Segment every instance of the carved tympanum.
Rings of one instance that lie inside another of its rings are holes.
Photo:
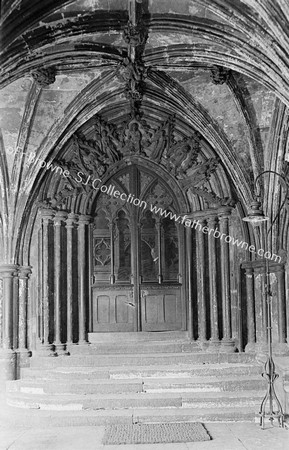
[[[185,190],[197,187],[202,196],[202,187],[207,182],[215,171],[219,163],[219,158],[211,158],[206,161],[200,161],[201,141],[201,135],[196,131],[189,137],[177,138],[175,131],[175,115],[170,116],[157,127],[154,127],[145,120],[139,116],[129,118],[118,126],[104,121],[98,114],[92,118],[89,139],[80,131],[74,134],[71,139],[71,149],[62,160],[57,163],[65,170],[69,170],[70,176],[67,183],[70,184],[70,189],[79,185],[76,180],[78,172],[82,172],[83,176],[94,178],[103,179],[109,169],[124,158],[139,155],[162,166],[176,178]],[[90,190],[91,186],[87,185],[81,186],[84,191]],[[206,191],[203,196],[208,196]]]

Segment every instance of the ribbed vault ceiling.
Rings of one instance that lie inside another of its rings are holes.
[[[273,167],[280,172],[288,146],[287,142],[289,93],[289,6],[287,0],[185,0],[175,1],[143,0],[144,22],[147,36],[142,60],[149,69],[142,105],[142,112],[148,123],[158,124],[172,113],[176,114],[179,136],[186,136],[194,129],[201,133],[204,151],[220,156],[226,180],[222,189],[236,193],[242,211],[252,197],[252,181],[262,169]],[[19,247],[21,230],[31,227],[27,218],[45,175],[36,164],[23,165],[30,152],[37,152],[38,158],[51,161],[59,157],[69,143],[71,136],[97,114],[117,124],[122,117],[130,114],[130,106],[124,92],[124,83],[120,81],[117,73],[127,53],[127,46],[123,39],[123,30],[129,18],[127,0],[31,1],[11,1],[3,1],[2,10],[1,74],[2,136],[0,144],[1,231],[6,261],[14,261]],[[40,68],[47,68],[55,71],[56,81],[46,86],[39,86],[30,75]],[[212,67],[216,65],[230,71],[226,83],[217,84],[212,81]],[[272,186],[268,191],[268,213],[273,214],[281,194]],[[286,225],[289,220],[285,215],[280,223],[281,246],[287,247]],[[278,124],[278,137],[274,130]]]

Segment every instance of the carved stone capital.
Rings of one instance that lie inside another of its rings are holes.
[[[91,218],[92,219],[90,215],[88,215],[80,214],[78,218],[78,226],[80,226],[78,227],[87,225],[91,222]]]
[[[214,84],[218,85],[219,84],[223,84],[227,82],[231,73],[231,70],[221,66],[214,65],[211,69],[211,78]]]
[[[56,73],[54,68],[50,67],[51,68],[41,68],[37,69],[33,72],[31,74],[33,78],[41,87],[45,87],[55,82],[56,77],[55,75]]]
[[[54,215],[55,215],[55,211],[51,208],[47,207],[41,209],[41,217],[43,221],[47,221],[53,219]]]
[[[228,219],[231,215],[232,208],[224,206],[224,207],[219,208],[218,211],[219,220],[222,221],[220,220]]]
[[[207,219],[207,223],[209,228],[214,228],[217,222],[217,216],[215,215],[211,216],[210,215]]]
[[[19,279],[28,279],[32,272],[32,267],[30,266],[20,266],[19,269],[18,275]]]
[[[73,213],[69,213],[66,219],[66,228],[71,228],[69,227],[73,228],[75,226],[79,216],[78,215]]]
[[[67,216],[67,212],[63,211],[57,211],[54,217],[54,226],[61,226],[62,222],[64,222]]]
[[[0,266],[0,278],[12,278],[16,275],[19,268],[20,267],[16,264],[6,264]]]

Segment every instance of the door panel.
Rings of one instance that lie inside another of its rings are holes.
[[[124,202],[101,193],[98,198],[95,213],[92,236],[93,248],[93,270],[92,321],[91,325],[92,331],[165,331],[185,329],[186,313],[182,273],[184,273],[184,252],[179,249],[184,249],[184,228],[169,217],[165,218],[149,210],[148,205],[157,205],[173,214],[180,209],[168,184],[154,173],[145,171],[135,163],[113,176],[110,181],[127,199],[134,198],[134,202]]]
[[[157,287],[150,287],[145,289],[141,289],[141,325],[142,331],[157,331],[182,330],[182,317],[181,292],[180,287],[163,287],[161,288]]]
[[[110,288],[109,290],[105,290],[93,289],[93,306],[92,310],[93,318],[93,332],[102,331],[134,331],[134,318],[133,311],[134,309],[131,303],[132,293],[131,289],[123,290]]]

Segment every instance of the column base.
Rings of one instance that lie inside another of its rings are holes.
[[[16,378],[16,369],[17,363],[16,354],[14,350],[10,349],[1,349],[0,352],[0,391],[4,392],[6,388],[6,381],[11,380],[15,380]]]
[[[223,338],[221,342],[220,351],[220,352],[227,353],[234,353],[236,350],[235,342],[232,339],[228,338]]]
[[[18,379],[20,378],[20,374],[21,368],[28,367],[29,367],[30,362],[29,361],[32,355],[32,352],[25,348],[19,348],[15,350],[16,356],[16,379]]]
[[[254,342],[250,342],[252,343],[248,343],[245,347],[245,353],[256,353],[256,343]]]
[[[67,354],[71,355],[72,353],[73,355],[73,350],[77,345],[78,347],[78,344],[73,342],[67,342],[66,344],[66,348]]]
[[[69,356],[70,354],[68,350],[67,349],[67,345],[62,343],[55,343],[54,346],[54,350],[57,356],[65,356],[63,355]]]
[[[37,356],[44,357],[56,357],[57,355],[56,350],[55,352],[54,345],[52,344],[39,344],[37,347],[36,352]]]
[[[196,341],[198,345],[201,349],[202,351],[206,351],[207,350],[209,345],[209,341],[208,341],[204,339],[200,339]]]
[[[220,349],[220,344],[221,344],[219,339],[211,338],[208,342],[209,344],[207,350],[207,352],[218,351],[219,353]]]
[[[261,343],[256,343],[255,347],[256,351],[256,358],[261,361],[266,361],[266,360],[268,356],[268,348],[267,343],[263,343],[265,342]]]
[[[284,356],[288,356],[289,354],[289,346],[286,342],[282,343],[273,344],[273,350],[272,348],[273,354],[273,355]]]

